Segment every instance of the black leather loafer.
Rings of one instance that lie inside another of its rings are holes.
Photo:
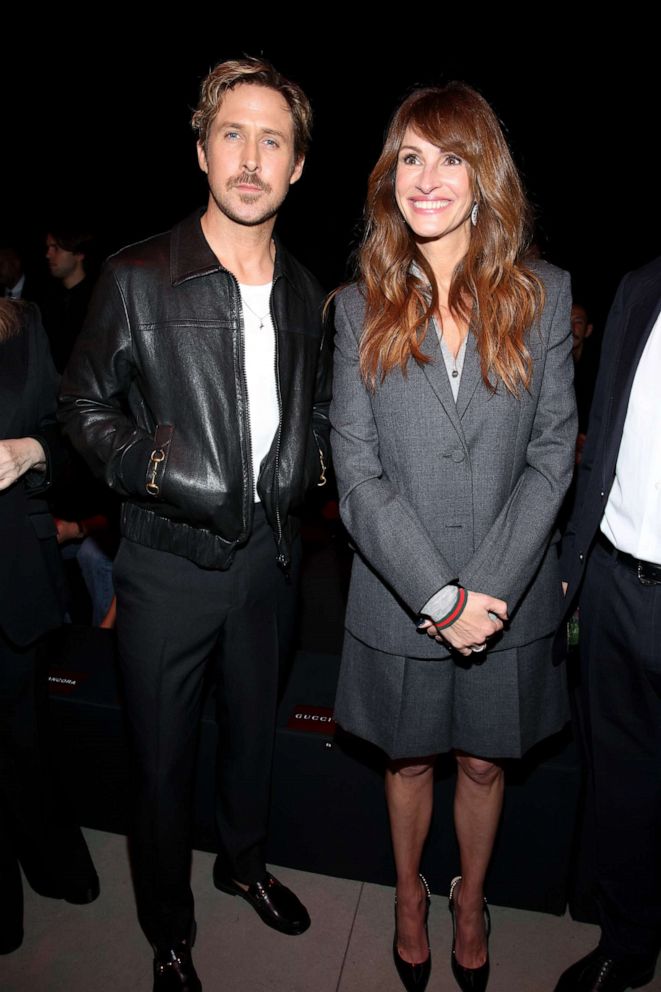
[[[65,901],[74,904],[88,904],[96,900],[100,893],[100,885],[98,876],[95,875],[86,881],[74,883],[70,881],[64,888],[63,897]]]
[[[19,947],[23,940],[23,893],[21,876],[18,864],[9,854],[1,872],[0,887],[0,955],[11,953]]]
[[[636,989],[650,982],[654,975],[654,963],[647,962],[638,966],[624,963],[609,957],[598,947],[568,968],[561,976],[555,988],[555,992],[624,992],[629,989]]]
[[[0,934],[0,955],[6,955],[11,953],[19,948],[23,941],[23,929],[20,927]]]
[[[167,951],[158,953],[154,960],[154,992],[202,992],[202,987],[193,965],[188,941],[181,941]]]
[[[290,935],[300,935],[310,927],[310,918],[308,912],[295,894],[267,872],[262,882],[251,883],[246,891],[231,879],[226,878],[214,867],[213,881],[217,889],[232,895],[238,895],[249,903],[267,925],[280,932]]]
[[[47,898],[62,899],[70,903],[82,905],[91,903],[97,899],[100,893],[100,886],[98,874],[94,871],[62,877],[58,880],[40,875],[31,870],[26,876],[31,887],[36,893]]]
[[[462,992],[485,992],[488,982],[490,967],[488,948],[488,942],[491,930],[491,923],[489,911],[486,899],[484,901],[484,911],[487,948],[487,956],[484,964],[476,968],[468,968],[463,966],[458,962],[455,954],[456,932],[456,924],[454,900],[454,891],[457,885],[461,880],[461,876],[452,879],[449,900],[449,909],[451,914],[453,930],[453,936],[451,954],[451,968],[455,979]]]

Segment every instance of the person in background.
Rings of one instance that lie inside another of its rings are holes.
[[[46,237],[46,260],[50,274],[55,281],[43,300],[42,313],[44,326],[48,335],[54,362],[58,371],[63,372],[85,319],[94,283],[89,271],[94,242],[92,235],[83,228],[64,226],[54,228]]]
[[[43,497],[64,458],[55,417],[57,378],[37,309],[32,305],[0,300],[0,553],[0,954],[15,950],[23,940],[23,900],[19,860],[32,887],[43,895],[87,904],[99,895],[99,881],[80,829],[71,822],[54,758],[55,751],[49,728],[46,657],[42,649],[44,635],[61,624],[63,615],[62,583],[55,527]]]
[[[26,274],[22,253],[14,242],[0,244],[0,298],[18,301],[38,302],[39,296],[32,278]]]
[[[577,404],[579,431],[577,442],[577,462],[579,461],[585,441],[588,425],[589,416],[595,385],[598,361],[598,349],[593,348],[593,323],[589,320],[587,308],[579,303],[573,303],[571,314],[572,338],[572,355],[574,362],[574,381]]]
[[[619,992],[651,982],[661,943],[661,397],[658,380],[661,364],[661,258],[623,277],[607,321],[586,441],[578,471],[574,504],[563,540],[561,565],[566,592],[566,613],[580,604],[579,638],[581,723],[588,761],[589,801],[593,810],[596,894],[602,934],[597,948],[563,972],[555,992]]]

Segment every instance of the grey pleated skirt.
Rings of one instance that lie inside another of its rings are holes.
[[[564,664],[553,664],[551,635],[521,647],[475,654],[468,658],[419,659],[387,654],[368,646],[346,631],[334,715],[342,728],[377,745],[392,759],[423,756],[458,749],[483,758],[521,757],[532,745],[560,730],[570,718]]]

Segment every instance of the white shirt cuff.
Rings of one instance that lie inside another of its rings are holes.
[[[459,589],[457,585],[450,584],[443,587],[428,600],[423,606],[420,612],[424,615],[429,617],[433,620],[439,620],[448,615],[457,603],[459,596]]]

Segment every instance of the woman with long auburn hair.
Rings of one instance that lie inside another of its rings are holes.
[[[438,754],[453,751],[458,762],[454,815],[462,874],[451,883],[450,902],[454,927],[451,966],[461,990],[484,990],[487,984],[489,919],[483,888],[501,811],[503,792],[502,759],[517,757],[564,725],[568,715],[563,666],[554,664],[551,647],[563,604],[554,523],[572,474],[576,421],[572,382],[569,276],[553,266],[526,258],[529,212],[523,188],[496,116],[481,95],[462,83],[415,90],[397,109],[369,182],[365,230],[355,283],[337,292],[335,378],[331,423],[342,518],[356,546],[346,618],[346,633],[335,718],[347,730],[378,745],[387,754],[386,791],[397,874],[394,961],[406,989],[424,989],[432,966],[426,927],[430,893],[418,870],[432,812],[434,762]]]

